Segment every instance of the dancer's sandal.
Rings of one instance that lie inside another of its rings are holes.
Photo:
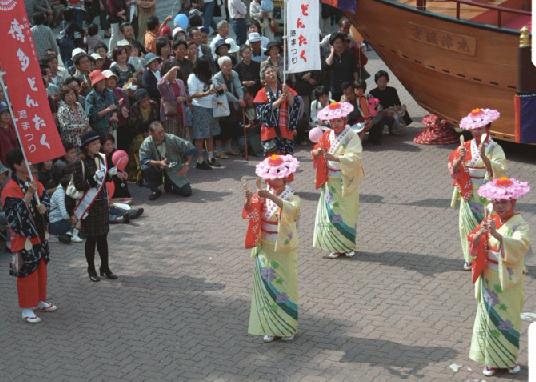
[[[496,368],[485,366],[483,370],[483,375],[488,376],[493,376],[497,373],[498,369]]]
[[[36,324],[42,322],[42,319],[39,317],[35,315],[33,316],[23,316],[22,319],[24,321],[27,323],[32,324]]]
[[[38,306],[39,311],[46,312],[53,312],[57,310],[58,310],[58,306],[55,305],[51,303],[45,302],[44,303],[40,303]]]

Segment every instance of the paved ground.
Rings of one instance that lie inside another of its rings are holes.
[[[147,189],[134,189],[139,204],[147,210],[145,216],[130,225],[114,225],[110,236],[112,268],[121,279],[93,284],[87,278],[82,245],[53,244],[49,275],[49,296],[61,307],[58,312],[44,316],[43,324],[31,327],[19,320],[14,279],[8,276],[8,255],[0,256],[0,341],[0,381],[398,381],[481,381],[480,367],[469,361],[467,356],[476,305],[468,273],[460,271],[462,260],[457,235],[457,212],[449,208],[451,188],[445,162],[450,147],[423,147],[412,143],[413,129],[406,137],[387,138],[385,146],[365,148],[366,179],[362,189],[359,229],[360,254],[351,260],[324,260],[321,253],[311,248],[314,214],[318,194],[313,187],[311,163],[304,149],[297,154],[303,165],[294,185],[303,202],[300,230],[300,334],[293,343],[262,344],[262,339],[246,335],[253,262],[241,245],[246,224],[240,218],[242,198],[240,176],[253,173],[254,162],[226,161],[226,170],[193,173],[194,196],[186,200],[166,196],[154,203],[146,203]],[[535,150],[507,145],[510,173],[536,185]],[[536,261],[530,257],[525,311],[536,311]],[[536,231],[536,192],[530,193],[518,207]],[[422,117],[422,112],[405,92],[401,92],[414,117]],[[520,362],[527,364],[526,322],[524,322]],[[375,58],[368,67],[372,74],[383,64]],[[448,366],[455,362],[465,367],[454,375]],[[526,370],[515,380],[527,380]]]

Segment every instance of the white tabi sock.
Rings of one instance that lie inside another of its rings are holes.
[[[22,317],[28,317],[32,318],[36,316],[33,309],[27,308],[22,310]]]

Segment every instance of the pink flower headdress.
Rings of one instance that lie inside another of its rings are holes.
[[[503,178],[494,179],[481,186],[478,190],[479,195],[489,200],[510,200],[514,199],[516,200],[529,192],[530,188],[528,182],[519,181],[513,178],[501,177]]]
[[[460,121],[460,128],[464,130],[473,130],[482,128],[495,121],[500,117],[500,113],[496,110],[490,109],[482,109],[478,108],[472,110],[469,114]]]
[[[292,179],[292,175],[296,172],[299,164],[298,160],[290,154],[284,155],[280,155],[274,154],[257,164],[256,169],[256,175],[265,180],[274,179],[285,179],[289,178]]]

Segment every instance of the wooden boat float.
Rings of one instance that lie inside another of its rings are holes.
[[[428,2],[421,0],[358,0],[356,15],[347,15],[365,39],[369,41],[380,56],[420,105],[432,113],[438,114],[455,124],[474,107],[487,107],[499,110],[502,116],[492,127],[492,135],[499,139],[517,142],[536,143],[536,125],[527,128],[525,122],[524,135],[519,132],[521,121],[516,95],[536,93],[536,70],[530,61],[530,36],[527,28],[520,44],[520,27],[530,25],[531,17],[530,2],[525,0],[509,0],[489,2],[479,2],[471,0],[452,0]]]

